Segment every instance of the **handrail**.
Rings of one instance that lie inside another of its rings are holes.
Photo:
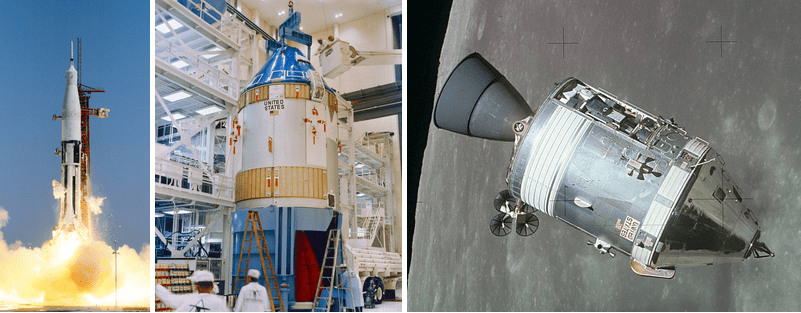
[[[174,58],[187,63],[186,70],[172,66],[178,70],[185,72],[189,75],[208,86],[213,88],[233,98],[238,98],[237,92],[239,85],[238,80],[201,59],[195,51],[174,43],[157,33],[155,33],[155,44],[156,48],[162,51],[155,56],[168,64],[176,63],[170,61]],[[187,71],[193,68],[197,71],[191,72]]]
[[[211,195],[216,195],[220,192],[220,198],[229,201],[234,201],[234,179],[230,177],[221,175],[218,173],[210,174],[203,171],[198,167],[171,160],[156,158],[155,166],[155,174],[161,177],[169,178],[164,182],[158,180],[156,184],[168,186],[200,192],[203,185],[207,185],[212,186]],[[185,187],[182,183],[185,178],[189,184]],[[200,174],[200,177],[194,177],[194,174]]]
[[[235,17],[241,21],[247,26],[256,32],[262,35],[265,39],[270,40],[276,40],[268,34],[234,7],[229,3],[227,5],[227,11],[233,14]]]

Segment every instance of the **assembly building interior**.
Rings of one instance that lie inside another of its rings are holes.
[[[355,1],[172,0],[156,0],[154,8],[155,82],[155,281],[175,294],[192,293],[188,278],[194,271],[209,270],[231,309],[250,269],[261,271],[259,283],[268,289],[273,310],[335,310],[389,307],[401,311],[402,221],[401,129],[402,89],[402,4],[401,0]],[[155,311],[173,310],[156,298]]]

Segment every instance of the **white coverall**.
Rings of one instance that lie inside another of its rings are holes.
[[[271,311],[266,288],[256,282],[251,282],[244,286],[239,293],[234,309],[235,312],[262,312]]]
[[[160,284],[156,286],[156,294],[162,302],[169,307],[174,308],[176,312],[230,312],[221,296],[205,293],[197,293],[177,295],[171,292],[161,285]]]

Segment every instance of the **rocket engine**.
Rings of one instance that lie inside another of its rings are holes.
[[[492,220],[490,227],[493,234],[500,236],[508,235],[514,222],[518,234],[527,236],[536,231],[539,224],[534,212],[539,211],[564,222],[595,238],[587,244],[614,258],[615,250],[629,256],[632,270],[643,277],[673,278],[675,268],[741,261],[752,256],[759,258],[774,255],[760,239],[760,226],[756,215],[743,201],[743,191],[731,178],[721,155],[704,140],[693,136],[673,121],[647,112],[602,89],[591,86],[575,78],[569,78],[558,84],[545,101],[534,112],[508,81],[477,52],[463,59],[452,72],[441,90],[434,109],[434,122],[437,127],[478,138],[515,142],[506,176],[509,189],[500,192],[495,199],[495,207],[499,212]]]

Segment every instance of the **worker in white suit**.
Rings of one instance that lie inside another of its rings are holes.
[[[174,308],[176,312],[228,312],[229,310],[221,296],[211,294],[214,287],[214,278],[212,272],[200,270],[195,272],[188,279],[195,283],[197,293],[177,295],[172,293],[160,284],[156,286],[156,294],[162,302],[169,307]]]
[[[235,312],[265,312],[270,310],[269,302],[266,288],[258,283],[258,279],[260,276],[260,272],[255,269],[250,269],[247,275],[247,279],[249,283],[242,287],[241,291],[239,293],[234,309]]]

